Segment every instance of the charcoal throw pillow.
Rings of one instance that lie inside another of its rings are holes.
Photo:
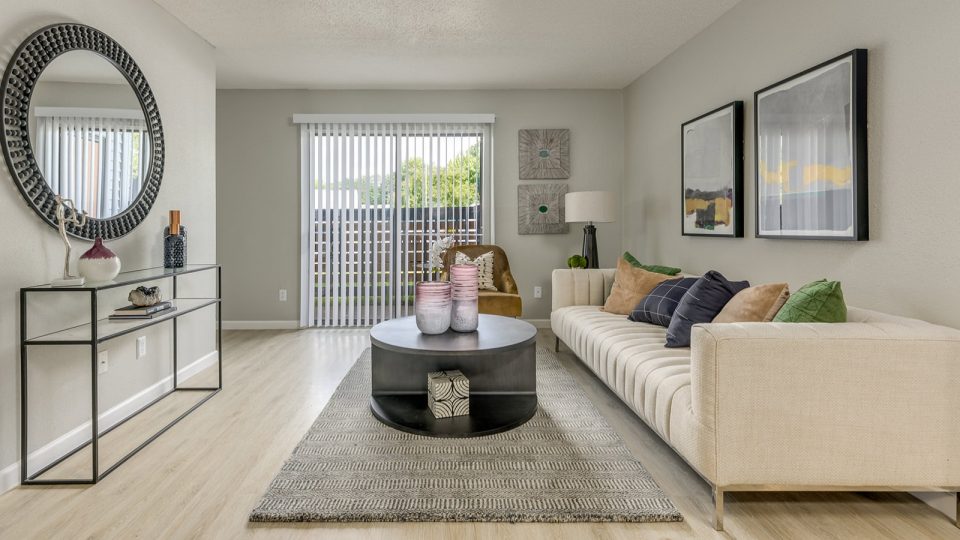
[[[846,322],[847,311],[840,282],[836,281],[819,280],[805,285],[789,298],[773,319],[774,322],[818,322],[823,323]]]
[[[676,275],[682,272],[680,268],[657,265],[649,265],[643,264],[630,253],[627,251],[623,254],[622,258],[630,264],[635,267],[643,269],[647,271],[672,276]]]
[[[750,286],[748,281],[731,282],[717,271],[709,271],[691,286],[680,301],[672,317],[667,330],[666,347],[689,347],[693,324],[711,322],[734,295]]]
[[[669,326],[672,317],[679,302],[692,285],[700,279],[695,277],[666,280],[659,284],[646,296],[641,300],[628,317],[629,320],[637,322],[645,322],[665,327]]]

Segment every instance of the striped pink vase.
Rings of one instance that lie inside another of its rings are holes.
[[[451,322],[451,283],[442,281],[420,282],[415,285],[415,314],[417,326],[423,334],[442,334],[450,328]]]
[[[477,330],[479,321],[478,310],[478,268],[474,265],[451,265],[450,270],[450,281],[452,285],[452,304],[451,329],[458,332],[472,332]]]

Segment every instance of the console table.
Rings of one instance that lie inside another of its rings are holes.
[[[221,269],[219,264],[196,264],[178,268],[153,268],[120,273],[113,281],[73,287],[54,287],[48,284],[20,289],[20,327],[21,343],[20,364],[21,382],[21,483],[26,485],[63,484],[95,484],[220,391],[222,387],[222,368]],[[29,351],[35,346],[88,346],[90,350],[91,418],[91,439],[34,473],[29,474],[28,421],[28,373]],[[98,349],[100,344],[148,327],[167,322],[172,324],[172,341],[173,385],[171,389],[101,433],[98,429],[99,408],[98,399]],[[209,307],[216,308],[217,385],[208,387],[178,387],[177,322],[178,317]],[[136,416],[175,392],[208,392],[203,398],[110,466],[101,472],[98,458],[99,438]],[[172,278],[172,295],[170,299],[177,310],[148,319],[116,321],[106,318],[98,319],[98,298],[100,291]],[[70,293],[89,296],[90,315],[87,323],[33,337],[28,332],[29,309],[27,300],[30,295],[50,293]],[[92,462],[90,478],[38,479],[45,473],[86,447],[92,445]],[[204,298],[178,298],[177,293],[177,277],[204,271],[216,272],[216,296]]]

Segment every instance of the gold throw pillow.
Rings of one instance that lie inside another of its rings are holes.
[[[611,292],[602,309],[610,313],[626,315],[630,314],[642,298],[649,294],[659,283],[676,277],[648,271],[634,266],[621,257],[618,261],[614,282]]]
[[[717,323],[746,322],[767,322],[771,321],[790,296],[789,289],[787,283],[773,283],[750,287],[736,294],[724,307],[712,322]]]

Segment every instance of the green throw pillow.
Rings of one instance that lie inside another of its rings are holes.
[[[839,281],[828,281],[824,279],[807,284],[791,295],[773,319],[773,322],[822,322],[826,323],[841,322],[846,322],[847,310]]]
[[[677,275],[681,272],[680,268],[655,265],[647,265],[643,264],[628,252],[624,252],[623,259],[633,266],[647,271],[661,274],[671,276]]]

